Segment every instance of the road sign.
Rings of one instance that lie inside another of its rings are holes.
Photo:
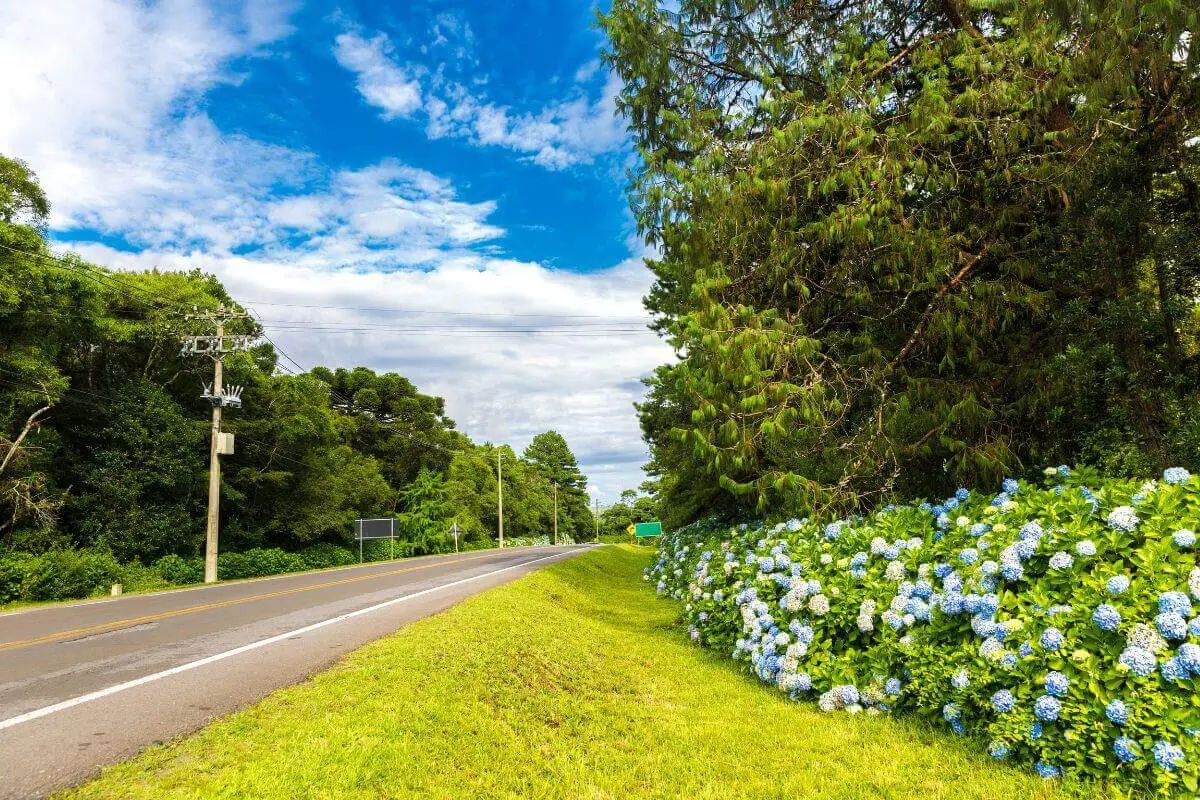
[[[635,536],[638,538],[645,538],[649,537],[660,536],[662,532],[661,523],[654,520],[654,522],[637,523],[635,527]]]

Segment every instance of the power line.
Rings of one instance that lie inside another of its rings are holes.
[[[527,312],[496,312],[448,311],[437,309],[422,309],[406,307],[373,307],[287,303],[259,300],[248,300],[247,303],[259,306],[343,310],[370,312],[388,312],[422,314],[432,314],[444,316],[491,317],[516,317],[577,319],[595,319],[628,322],[643,322],[636,318],[618,318],[605,315],[572,314]]]

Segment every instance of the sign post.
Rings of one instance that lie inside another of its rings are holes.
[[[633,526],[633,533],[636,540],[661,536],[662,530],[661,523],[657,521],[638,523]]]

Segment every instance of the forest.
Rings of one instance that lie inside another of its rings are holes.
[[[183,336],[211,333],[211,326],[188,313],[238,305],[214,277],[197,271],[119,272],[51,251],[45,226],[50,206],[29,166],[0,156],[0,558],[11,564],[46,554],[93,553],[104,563],[165,564],[189,575],[180,565],[203,552],[211,404],[201,397],[203,385],[213,380],[211,358],[180,353]],[[503,462],[506,538],[549,536],[553,522],[553,483],[558,484],[559,534],[579,540],[593,537],[595,527],[587,496],[587,483],[565,439],[552,429],[537,436],[520,454],[507,445],[473,442],[456,428],[441,398],[424,394],[404,376],[360,367],[301,367],[280,351],[254,317],[230,321],[227,334],[251,336],[253,347],[224,358],[224,383],[244,386],[241,408],[226,411],[223,429],[236,435],[235,453],[222,458],[221,551],[306,551],[320,567],[322,548],[350,545],[356,517],[396,517],[401,555],[451,551],[451,525],[457,523],[464,548],[492,546],[497,533],[497,454]],[[9,584],[19,583],[24,570],[14,568]]]
[[[671,9],[651,0],[616,0],[600,19],[609,39],[608,64],[623,80],[619,102],[640,156],[629,195],[640,231],[654,249],[654,284],[645,303],[679,357],[655,371],[640,410],[654,486],[666,522],[680,524],[710,516],[788,518],[821,509],[843,514],[919,497],[944,497],[960,486],[995,488],[1005,476],[1029,476],[1045,465],[1090,464],[1113,476],[1153,475],[1172,465],[1200,466],[1200,48],[1194,46],[1200,12],[1194,2],[910,1],[827,2],[683,0]]]

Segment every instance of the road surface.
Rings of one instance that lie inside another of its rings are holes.
[[[175,738],[330,665],[349,651],[478,592],[580,552],[584,547],[547,547],[498,550],[411,559],[152,594],[50,606],[0,614],[0,798],[37,798],[88,779],[105,765],[127,759],[148,746]]]

